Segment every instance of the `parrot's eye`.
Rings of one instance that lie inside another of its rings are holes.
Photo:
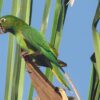
[[[0,21],[3,22],[5,22],[7,20],[4,18],[3,17]]]

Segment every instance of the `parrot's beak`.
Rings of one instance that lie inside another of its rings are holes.
[[[5,33],[5,29],[2,27],[1,20],[0,21],[0,34],[1,34]]]

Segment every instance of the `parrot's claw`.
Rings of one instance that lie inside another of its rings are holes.
[[[32,55],[36,57],[41,55],[42,54],[38,51],[37,51],[33,53],[32,52],[28,53],[27,51],[22,51],[20,55],[22,56],[20,57],[26,57],[24,56]]]
[[[28,52],[24,51],[22,52],[21,52],[20,56],[23,57],[27,56],[28,54],[29,56]]]
[[[38,51],[36,51],[36,53],[35,51],[33,55],[36,57],[41,55],[42,54]]]

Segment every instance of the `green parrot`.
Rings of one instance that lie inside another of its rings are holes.
[[[16,17],[11,15],[6,15],[8,16],[4,16],[0,18],[0,27],[1,33],[0,31],[1,35],[3,33],[9,32],[14,35],[16,39],[18,44],[20,45],[21,49],[25,51],[25,53],[30,54],[32,54],[35,58],[36,56],[38,60],[40,55],[40,59],[44,59],[50,62],[51,67],[52,65],[51,69],[60,82],[66,87],[70,90],[71,90],[67,83],[65,78],[63,74],[59,71],[61,70],[65,75],[65,71],[62,69],[63,63],[62,64],[60,60],[61,65],[60,63],[59,65],[59,61],[56,56],[55,50],[53,49],[52,48],[48,43],[43,35],[34,28],[31,27],[22,20]]]

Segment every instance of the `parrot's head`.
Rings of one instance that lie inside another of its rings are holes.
[[[6,32],[5,25],[4,25],[6,21],[6,19],[4,18],[0,18],[0,33],[1,35],[4,31],[4,34]]]
[[[16,25],[18,27],[21,23],[23,21],[19,21],[21,20],[16,17],[11,15],[6,15],[8,16],[4,16],[0,18],[0,34],[8,32],[14,33],[17,28],[16,29]]]

